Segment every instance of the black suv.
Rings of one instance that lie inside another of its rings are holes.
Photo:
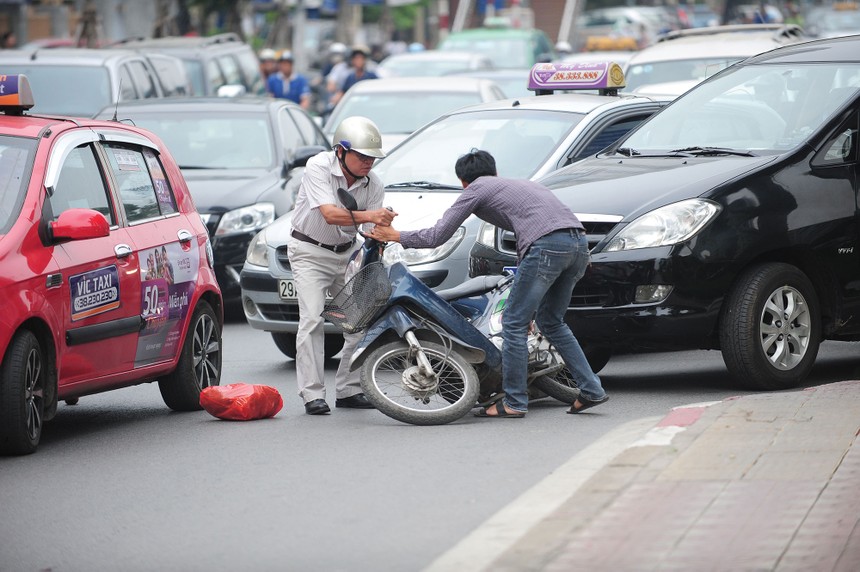
[[[597,156],[549,174],[541,180],[579,215],[586,227],[592,249],[592,265],[574,290],[567,318],[598,370],[615,351],[660,349],[721,349],[728,370],[745,386],[764,390],[798,386],[810,372],[822,339],[860,341],[860,171],[858,167],[858,129],[860,125],[860,35],[791,45],[749,58],[697,86]],[[514,261],[510,239],[498,230],[472,251],[472,273],[489,273]]]
[[[155,52],[168,54],[179,58],[184,61],[194,96],[219,95],[219,90],[227,86],[242,86],[244,93],[260,95],[265,94],[265,86],[259,70],[259,61],[253,49],[234,32],[205,37],[174,37],[147,39],[131,39],[122,41],[112,47],[131,48],[146,52]]]

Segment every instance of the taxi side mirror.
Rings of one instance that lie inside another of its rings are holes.
[[[110,236],[110,226],[104,215],[92,209],[72,208],[61,213],[56,221],[50,222],[49,227],[51,231],[51,236],[54,241],[69,240],[82,240]]]

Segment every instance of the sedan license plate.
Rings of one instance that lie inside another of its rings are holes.
[[[282,300],[297,300],[297,285],[293,279],[279,279],[279,295]],[[326,299],[329,300],[333,297],[328,289],[326,292]]]

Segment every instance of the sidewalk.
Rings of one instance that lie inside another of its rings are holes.
[[[860,381],[848,381],[798,391],[751,395],[718,402],[675,409],[663,419],[625,428],[628,434],[639,432],[636,440],[619,435],[578,455],[553,475],[495,516],[429,567],[428,571],[466,570],[521,571],[776,571],[860,571],[860,446],[854,446],[860,431]],[[611,456],[583,479],[584,465],[601,454]]]

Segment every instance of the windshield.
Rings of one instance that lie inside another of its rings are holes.
[[[454,165],[459,157],[474,148],[485,150],[494,156],[500,177],[530,179],[584,116],[580,114],[549,111],[519,111],[505,110],[457,114],[439,120],[413,136],[375,166],[374,170],[386,185],[407,182],[424,181],[457,187],[462,187],[454,172]]]
[[[181,168],[218,169],[246,169],[269,168],[274,165],[275,155],[272,131],[267,116],[261,113],[229,116],[223,113],[216,115],[188,113],[173,113],[157,116],[147,113],[136,114],[124,109],[123,118],[129,116],[137,126],[150,130],[162,139]]]
[[[465,106],[480,103],[481,98],[478,92],[432,92],[429,97],[421,97],[428,92],[382,92],[363,94],[347,95],[342,104],[327,122],[326,133],[331,136],[335,128],[344,118],[357,115],[369,118],[376,124],[381,133],[392,133],[409,134],[429,122],[444,114]],[[417,98],[421,98],[421,105],[416,105]]]
[[[656,62],[631,65],[625,74],[626,84],[625,91],[632,91],[643,86],[689,80],[702,81],[743,58],[702,58],[700,59],[676,60],[661,62]]]
[[[464,59],[440,60],[420,60],[391,57],[383,60],[378,69],[380,76],[391,77],[420,77],[441,76],[470,69],[471,61]]]
[[[528,40],[522,37],[514,38],[449,38],[444,43],[442,49],[449,51],[477,52],[488,56],[496,68],[531,68],[534,55]]]
[[[0,235],[5,235],[18,217],[29,182],[36,145],[36,140],[18,137],[0,136]]]
[[[757,154],[776,154],[795,148],[814,132],[850,98],[854,97],[860,88],[860,64],[853,63],[813,64],[791,64],[742,65],[698,86],[663,110],[618,144],[632,154],[649,154],[696,147],[718,147],[727,149],[751,151]]]
[[[86,117],[92,117],[107,105],[114,102],[111,92],[110,80],[107,68],[91,66],[7,64],[2,64],[2,74],[24,74],[28,77],[32,91],[35,95],[35,104],[30,113]]]

